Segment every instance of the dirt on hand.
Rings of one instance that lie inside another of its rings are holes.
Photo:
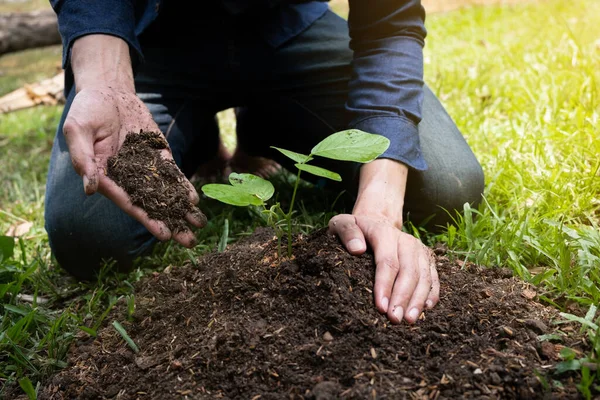
[[[161,151],[169,147],[162,133],[142,131],[138,133],[132,132],[128,134],[119,152],[107,160],[107,176],[125,190],[133,204],[143,209],[147,213],[149,218],[164,222],[173,233],[189,230],[185,216],[191,213],[201,220],[205,218],[199,210],[190,202],[189,189],[185,182],[185,177],[172,159],[162,158]]]
[[[537,302],[535,289],[500,269],[485,269],[469,264],[458,264],[438,254],[437,263],[441,284],[441,302],[414,324],[391,325],[373,306],[374,256],[349,256],[337,239],[323,230],[299,239],[294,246],[295,258],[279,262],[272,231],[260,229],[252,236],[229,247],[225,252],[206,255],[197,265],[166,269],[137,283],[135,294],[136,312],[128,322],[125,303],[114,309],[96,338],[82,338],[72,346],[68,367],[51,379],[40,391],[42,399],[309,399],[452,399],[456,398],[505,399],[580,398],[576,388],[576,372],[556,374],[560,349],[567,345],[583,355],[586,350],[578,328],[570,324],[554,325],[558,312]],[[111,325],[112,320],[119,320],[140,350],[136,355]]]

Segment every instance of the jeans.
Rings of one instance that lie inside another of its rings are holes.
[[[219,143],[216,113],[229,108],[236,107],[238,145],[251,155],[273,158],[284,167],[291,167],[290,161],[269,147],[276,146],[307,154],[316,143],[333,132],[345,129],[348,120],[344,109],[352,58],[346,21],[329,11],[303,33],[280,48],[272,48],[244,26],[224,18],[222,33],[203,32],[200,26],[198,37],[212,38],[183,45],[172,37],[172,46],[155,46],[141,38],[146,61],[136,73],[136,90],[169,142],[175,161],[189,178],[202,163],[215,156]],[[105,260],[114,260],[120,269],[127,270],[136,258],[150,250],[156,241],[146,229],[100,194],[85,196],[81,179],[73,168],[61,129],[75,93],[70,93],[54,141],[47,182],[45,210],[46,226],[52,251],[61,266],[79,279],[91,279]],[[427,219],[431,228],[451,222],[448,212],[460,211],[465,203],[479,204],[484,187],[484,177],[479,163],[454,123],[430,89],[425,87],[422,122],[418,126],[422,151],[429,167],[426,171],[410,170],[404,207],[405,217],[416,224]],[[340,173],[351,189],[356,187],[358,166],[351,163],[330,161],[318,164]]]

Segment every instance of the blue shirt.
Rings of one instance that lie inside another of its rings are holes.
[[[353,74],[350,81],[346,107],[352,117],[349,127],[385,136],[390,140],[390,148],[380,157],[397,160],[417,170],[425,170],[427,166],[421,154],[417,126],[421,119],[421,109],[423,94],[423,49],[426,32],[424,24],[425,14],[420,0],[349,0],[350,10],[348,21],[351,41],[350,46],[354,53],[352,65]],[[63,66],[67,73],[66,91],[70,90],[73,81],[69,63],[71,46],[75,40],[84,35],[96,33],[109,34],[122,38],[129,44],[134,62],[143,62],[143,55],[138,37],[156,18],[161,9],[161,0],[49,0],[56,13],[63,44]],[[301,33],[328,10],[328,4],[318,1],[301,2],[290,0],[216,0],[232,14],[241,14],[260,7],[276,7],[269,20],[263,22],[262,32],[266,41],[275,47],[280,46]]]

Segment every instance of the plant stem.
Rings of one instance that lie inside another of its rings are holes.
[[[292,257],[292,233],[291,218],[296,195],[300,180],[301,170],[298,170],[291,201],[288,213],[285,216],[287,221],[288,231],[288,257]]]

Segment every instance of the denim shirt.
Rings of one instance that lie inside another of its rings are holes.
[[[427,166],[420,149],[417,125],[420,121],[423,92],[423,48],[426,35],[424,10],[419,0],[349,0],[350,11],[348,21],[351,41],[350,46],[354,53],[352,65],[353,72],[349,85],[349,92],[346,107],[352,117],[349,127],[385,136],[390,140],[390,148],[380,157],[397,160],[417,170],[426,170]],[[56,13],[63,44],[63,67],[66,71],[65,91],[69,91],[74,83],[69,61],[72,44],[78,38],[84,35],[96,33],[109,34],[122,38],[129,44],[134,64],[144,61],[138,37],[157,17],[161,7],[161,0],[49,0]],[[277,10],[269,21],[262,21],[265,41],[277,48],[301,33],[328,10],[328,5],[322,1],[274,0],[217,0],[232,14],[242,14],[256,7],[272,7]]]

